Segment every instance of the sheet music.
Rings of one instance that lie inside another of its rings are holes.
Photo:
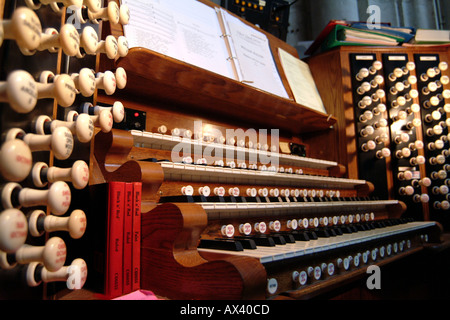
[[[132,17],[129,24],[124,26],[124,34],[127,38],[130,47],[143,47],[185,62],[211,71],[230,78],[235,78],[229,61],[225,43],[221,37],[222,32],[214,9],[195,0],[172,0],[168,1],[158,0],[121,0],[122,3],[128,5]]]
[[[221,10],[224,21],[230,34],[229,39],[232,44],[234,52],[236,56],[237,63],[242,77],[241,81],[257,88],[285,98],[289,98],[278,72],[270,49],[268,38],[262,33],[247,25],[237,18],[229,14],[225,11]]]
[[[325,107],[316,86],[308,64],[295,57],[279,47],[279,54],[282,66],[294,96],[296,102],[319,112],[327,114]]]

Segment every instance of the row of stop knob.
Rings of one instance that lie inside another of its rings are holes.
[[[254,188],[246,188],[244,196],[251,197],[305,197],[340,197],[340,191],[338,190],[293,189],[265,188],[258,188],[260,189]],[[217,187],[211,188],[208,186],[199,186],[197,189],[199,195],[207,197],[212,194],[216,196],[232,196],[237,197],[241,195],[241,189],[238,187],[231,187],[227,189],[224,187]],[[195,190],[192,185],[181,186],[181,194],[187,196],[194,196]]]
[[[41,282],[66,281],[75,281],[79,283],[67,283],[69,289],[80,289],[85,283],[87,276],[87,266],[85,261],[79,258],[74,260],[71,265],[65,266],[67,254],[67,248],[63,239],[59,237],[55,236],[48,239],[44,246],[39,246],[23,245],[11,254],[0,250],[0,269],[9,270],[22,266],[27,267],[26,276],[26,281],[29,286],[38,286]],[[75,268],[77,273],[70,277]]]
[[[409,61],[404,65],[406,66],[396,68],[388,75],[388,79],[392,82],[394,82],[398,79],[408,75],[412,71],[416,69],[415,62]],[[383,68],[382,62],[377,60],[373,62],[369,68],[362,68],[356,73],[355,78],[358,81],[362,81],[371,75],[375,75],[377,72]],[[424,82],[434,78],[442,73],[440,72],[448,70],[448,63],[443,61],[439,63],[437,67],[428,68],[426,72],[419,75],[419,79]]]
[[[233,160],[225,161],[221,159],[208,162],[208,158],[199,158],[194,161],[191,156],[186,156],[181,159],[181,163],[190,164],[206,165],[210,165],[218,167],[224,167],[245,169],[274,172],[292,174],[298,174],[300,175],[304,173],[302,168],[297,168],[278,166],[273,165],[267,166],[263,164],[258,165],[257,163],[247,163],[243,161],[237,163]]]
[[[236,227],[232,224],[222,225],[220,231],[223,236],[231,238],[237,233],[244,235],[249,235],[253,232],[260,234],[264,234],[268,232],[278,232],[282,230],[299,230],[313,228],[332,226],[347,225],[355,223],[374,221],[375,217],[374,212],[362,214],[348,214],[337,216],[329,216],[294,219],[288,219],[282,222],[279,220],[274,220],[267,223],[262,221],[252,223],[248,222],[240,224]]]
[[[39,81],[35,81],[31,74],[24,70],[15,70],[9,74],[6,81],[0,82],[0,102],[4,102],[9,103],[10,107],[16,112],[21,113],[30,113],[36,106],[39,99],[54,99],[61,106],[65,108],[69,107],[73,105],[78,94],[88,97],[92,96],[96,90],[100,89],[104,90],[106,94],[110,95],[114,94],[117,88],[122,89],[126,86],[127,80],[127,76],[125,70],[119,66],[115,72],[107,71],[95,74],[93,70],[86,68],[81,69],[79,73],[70,74],[60,74],[56,75],[49,71],[42,72],[39,77]]]
[[[124,106],[117,102],[113,107],[94,106],[90,104],[83,105],[79,111],[68,111],[65,121],[53,120],[46,115],[38,116],[32,121],[31,132],[27,134],[22,128],[13,128],[6,131],[0,152],[0,165],[2,178],[8,181],[1,187],[0,238],[0,269],[13,269],[18,272],[26,268],[26,281],[29,286],[38,286],[41,282],[66,281],[69,289],[82,288],[87,276],[87,265],[82,259],[75,259],[70,266],[65,266],[67,251],[64,239],[50,235],[44,246],[33,246],[25,243],[29,237],[39,237],[46,233],[66,231],[72,239],[80,239],[84,234],[87,222],[85,213],[81,210],[74,210],[65,217],[71,203],[71,190],[67,182],[71,183],[75,189],[83,189],[89,181],[89,168],[83,160],[75,161],[70,168],[51,167],[42,161],[33,163],[32,152],[41,151],[51,151],[58,160],[66,160],[71,156],[74,146],[74,135],[82,143],[88,143],[92,138],[96,125],[106,132],[110,131],[113,123],[122,121],[124,116]],[[60,29],[50,28],[43,30],[37,14],[33,11],[47,4],[56,12],[63,13],[61,5],[74,12],[74,23],[97,23],[101,20],[124,24],[128,23],[130,15],[126,5],[120,6],[111,0],[106,8],[102,8],[102,0],[25,0],[26,7],[17,7],[9,20],[0,20],[0,47],[5,39],[14,42],[22,54],[29,56],[39,51],[60,52],[80,59],[88,55],[106,54],[109,59],[124,57],[128,52],[128,43],[125,37],[108,36],[100,42],[94,28],[86,26],[80,34],[72,23],[65,23]],[[71,107],[79,93],[88,98],[100,89],[109,95],[125,87],[127,80],[126,71],[119,67],[115,72],[108,71],[97,73],[90,69],[84,68],[75,74],[55,74],[49,71],[42,72],[36,81],[26,70],[17,70],[10,73],[6,81],[0,82],[0,102],[7,102],[15,112],[25,114],[31,112],[40,99],[54,99],[61,107]],[[29,177],[36,188],[23,187],[18,183]],[[31,208],[45,206],[51,213],[36,208],[24,214],[23,208]]]
[[[362,265],[366,265],[372,262],[376,262],[383,258],[391,256],[395,254],[403,252],[411,247],[411,240],[406,239],[384,245],[350,255],[344,255],[341,257],[337,258],[330,262],[324,262],[318,265],[305,267],[305,270],[297,271],[292,271],[292,281],[295,283],[303,286],[314,280],[320,280],[334,275],[338,273],[347,271],[361,267]]]
[[[103,132],[109,132],[112,128],[114,122],[121,122],[124,117],[124,108],[121,102],[117,102],[112,106],[94,106],[89,103],[84,103],[81,109],[82,113],[74,111],[69,111],[67,115],[67,121],[56,120],[52,120],[47,116],[38,116],[34,121],[34,131],[37,133],[26,133],[23,129],[17,128],[12,128],[5,132],[5,139],[0,149],[0,173],[2,177],[10,181],[21,182],[28,176],[31,171],[33,163],[32,158],[32,153],[39,151],[52,151],[57,159],[63,160],[67,159],[71,156],[74,146],[74,134],[82,144],[90,141],[93,135],[95,126],[100,127]],[[76,183],[77,176],[73,176],[71,180]]]
[[[445,163],[445,159],[449,154],[449,150],[444,148],[446,143],[450,140],[450,134],[443,134],[443,126],[447,127],[446,123],[450,123],[448,119],[444,124],[440,124],[436,125],[432,128],[428,128],[426,131],[428,137],[436,136],[436,140],[427,143],[426,148],[431,151],[436,150],[442,150],[441,155],[437,155],[433,157],[430,157],[429,161],[432,165]],[[410,157],[412,151],[420,150],[424,148],[424,144],[422,140],[417,140],[413,142],[410,142],[410,134],[403,132],[393,138],[393,142],[397,145],[408,143],[407,147],[403,147],[395,152],[395,156],[400,159]],[[375,150],[378,144],[385,143],[387,142],[389,138],[387,134],[383,133],[374,138],[365,142],[361,146],[361,150],[365,152]],[[376,151],[376,157],[382,159],[390,156],[391,152],[387,147]],[[367,126],[361,130],[361,135],[367,137],[375,132],[374,126]],[[426,160],[424,156],[420,155],[411,159],[411,165],[423,164]]]
[[[249,140],[241,139],[237,139],[233,136],[231,137],[225,137],[222,135],[216,135],[208,133],[200,132],[193,132],[192,130],[185,128],[180,128],[176,127],[169,130],[166,125],[161,125],[157,128],[157,132],[161,134],[169,134],[173,136],[191,139],[203,142],[210,143],[226,144],[227,145],[264,151],[278,152],[278,146],[276,145],[269,146],[266,142],[261,142]]]
[[[5,39],[15,41],[20,51],[25,55],[33,55],[38,51],[43,51],[56,52],[60,49],[68,56],[72,56],[82,58],[86,55],[96,55],[102,53],[106,54],[109,59],[114,59],[128,55],[128,40],[123,36],[116,38],[111,35],[107,36],[104,40],[99,40],[96,32],[94,28],[90,26],[84,27],[81,35],[77,30],[73,24],[67,23],[63,25],[59,31],[54,28],[48,28],[43,30],[38,16],[34,11],[26,7],[21,7],[15,10],[10,20],[2,20],[0,23],[1,34],[0,41],[0,46]],[[122,24],[128,24],[129,13],[127,8],[120,16]],[[107,12],[114,12],[114,10],[101,13],[97,17],[104,19],[108,18]],[[77,20],[81,22],[86,21],[82,15],[78,15],[81,19]],[[116,2],[110,2],[110,6],[117,6]],[[119,8],[116,13],[119,14],[120,10]],[[91,14],[92,17],[96,16]]]
[[[100,14],[105,13],[103,12],[109,8],[102,8],[102,0],[25,0],[25,4],[30,8],[36,10],[41,9],[42,5],[46,6],[50,6],[56,13],[61,13],[61,6],[68,8],[69,7],[73,7],[81,9],[84,8],[92,13]]]

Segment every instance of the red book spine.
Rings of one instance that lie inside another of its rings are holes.
[[[134,291],[140,289],[140,268],[141,228],[141,208],[142,186],[142,182],[134,182],[134,192],[133,203],[134,201],[133,210],[133,242],[132,246],[133,250],[132,257],[132,271],[133,269],[132,278],[132,290]]]
[[[107,275],[106,292],[110,298],[113,298],[122,295],[123,261],[123,226],[124,218],[125,186],[125,182],[109,182],[109,212],[108,219],[109,231],[107,256]]]
[[[124,240],[123,255],[123,294],[131,293],[132,289],[132,253],[133,213],[133,208],[134,204],[133,199],[133,183],[125,183],[125,205],[124,228],[124,235],[123,242]]]

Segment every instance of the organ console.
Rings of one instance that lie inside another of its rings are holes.
[[[112,298],[96,287],[98,268],[93,240],[106,235],[99,227],[99,212],[111,208],[97,187],[110,182],[141,183],[139,251],[139,287],[166,299],[303,299],[319,297],[364,278],[369,265],[382,266],[414,256],[442,243],[447,221],[441,214],[449,209],[448,122],[448,51],[441,48],[375,48],[373,52],[363,47],[341,48],[307,59],[329,114],[322,114],[295,102],[290,90],[288,100],[143,48],[130,48],[122,27],[134,17],[127,6],[117,1],[75,1],[17,0],[13,5],[0,2],[4,9],[2,45],[14,51],[2,50],[2,65],[10,63],[12,69],[0,79],[2,145],[0,150],[1,198],[0,227],[0,298],[17,297],[29,289],[43,287],[37,298],[69,298],[76,296],[71,290],[78,289],[87,297]],[[294,48],[266,33],[284,85],[288,84],[277,56],[278,47],[298,56]],[[20,293],[1,284],[15,280],[18,273],[26,274]],[[75,15],[81,27],[70,24],[64,7],[76,6]],[[35,61],[39,68],[32,68],[17,56]],[[216,7],[211,1],[201,0],[205,5]]]

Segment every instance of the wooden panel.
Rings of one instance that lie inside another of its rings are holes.
[[[173,299],[225,299],[263,299],[266,281],[266,272],[256,259],[241,257],[209,261],[202,258],[196,250],[198,238],[207,222],[206,214],[199,206],[192,204],[166,204],[142,215],[142,264],[141,287],[144,289],[155,290],[159,295],[171,297]]]

